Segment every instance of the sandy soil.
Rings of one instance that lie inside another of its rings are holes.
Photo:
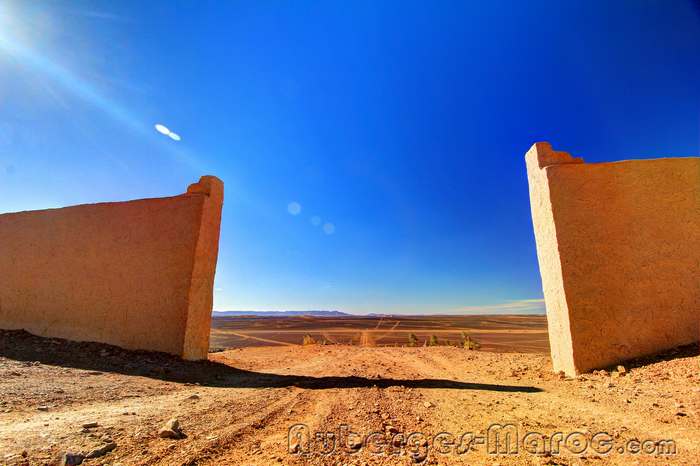
[[[540,354],[493,353],[448,347],[408,348],[365,348],[350,346],[286,346],[246,348],[211,354],[209,362],[184,362],[162,354],[129,352],[105,345],[36,338],[22,332],[0,332],[0,462],[7,464],[55,464],[65,452],[96,455],[82,464],[139,465],[360,464],[697,464],[700,457],[700,357],[696,348],[683,348],[661,358],[628,364],[625,375],[603,371],[569,380],[552,373],[548,357]],[[171,418],[179,419],[185,439],[159,438],[159,429]],[[517,440],[518,453],[506,454],[508,430]],[[565,438],[558,453],[548,450],[559,432]],[[490,426],[496,423],[514,425],[500,430]],[[488,451],[500,447],[501,454]]]

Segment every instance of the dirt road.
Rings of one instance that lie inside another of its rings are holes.
[[[624,375],[606,372],[567,380],[551,373],[549,358],[543,355],[468,351],[452,347],[404,348],[365,348],[346,346],[272,347],[247,348],[211,354],[209,362],[185,362],[161,354],[129,352],[105,345],[41,339],[19,332],[0,332],[0,462],[7,464],[53,464],[66,452],[97,455],[83,460],[83,464],[137,465],[358,464],[695,464],[700,458],[700,358],[696,348],[686,348],[662,359],[631,364]],[[178,440],[158,437],[159,428],[170,418],[178,418],[186,437]],[[508,431],[515,443],[506,442]],[[334,432],[333,439],[321,433]]]

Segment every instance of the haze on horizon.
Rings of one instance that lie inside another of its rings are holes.
[[[364,2],[222,3],[69,1],[0,3],[0,212],[179,194],[202,174],[213,174],[224,180],[226,192],[215,294],[215,310],[335,309],[354,314],[452,314],[543,313],[542,295],[530,215],[523,155],[534,142],[543,140],[590,162],[700,154],[700,12],[697,2],[577,1],[563,3],[539,0],[530,2]]]

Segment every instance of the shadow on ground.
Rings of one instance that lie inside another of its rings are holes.
[[[620,363],[625,365],[627,369],[637,368],[663,361],[668,361],[681,358],[700,356],[700,342],[688,345],[680,346],[659,354],[651,355],[630,360]],[[606,368],[610,371],[616,370],[617,363]]]
[[[401,379],[329,376],[323,377],[284,375],[247,371],[214,361],[184,361],[174,356],[163,353],[125,350],[111,345],[89,342],[76,342],[60,339],[39,337],[23,331],[0,331],[0,357],[19,361],[36,362],[49,365],[94,371],[119,373],[126,375],[150,377],[173,382],[197,384],[204,386],[238,388],[274,388],[292,386],[308,389],[379,387],[401,386],[415,388],[443,388],[469,390],[483,390],[503,392],[539,392],[543,390],[535,387],[462,382],[442,379]]]

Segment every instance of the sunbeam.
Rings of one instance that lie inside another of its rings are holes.
[[[16,10],[11,10],[8,5],[0,5],[0,53],[12,58],[16,63],[48,78],[58,86],[72,95],[103,111],[106,115],[127,128],[145,137],[150,137],[152,133],[148,130],[151,126],[125,107],[99,92],[94,85],[47,55],[39,53],[33,48],[26,44],[27,40],[24,25],[30,22],[20,20]],[[165,146],[164,150],[173,158],[199,172],[205,171],[201,162],[184,149]],[[180,135],[171,132],[170,139],[180,141]]]

